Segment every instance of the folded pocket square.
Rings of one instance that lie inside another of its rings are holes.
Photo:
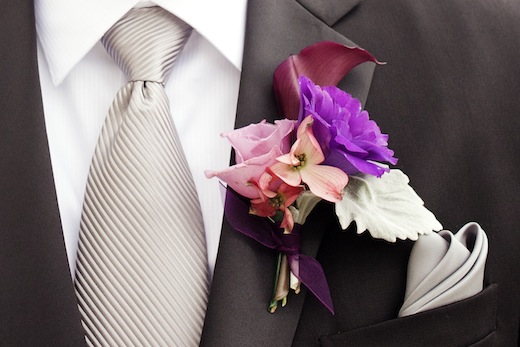
[[[477,223],[468,223],[458,231],[455,235],[446,230],[421,236],[413,246],[409,260],[407,282],[404,302],[399,312],[399,317],[410,315],[449,304],[470,297],[482,291],[485,264],[488,251],[488,242],[486,234]]]

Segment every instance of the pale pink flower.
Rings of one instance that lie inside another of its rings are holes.
[[[261,176],[270,165],[276,163],[276,158],[283,154],[278,147],[275,146],[267,153],[263,155],[249,159],[220,171],[205,170],[205,174],[207,178],[217,177],[242,196],[252,199],[260,198],[259,189],[250,182],[259,180]]]
[[[253,181],[258,181],[267,168],[276,162],[276,158],[290,150],[290,143],[295,121],[285,119],[283,120],[275,121],[275,124],[266,123],[265,120],[259,123],[251,125],[220,135],[228,139],[235,151],[237,164],[220,171],[204,171],[207,178],[217,177],[226,183],[239,194],[248,198],[253,199],[259,198],[260,194],[257,188],[250,183]]]
[[[242,128],[236,129],[231,132],[221,134],[221,136],[226,138],[235,150],[237,164],[252,158],[258,157],[267,153],[276,145],[282,153],[286,153],[290,150],[291,136],[290,136],[295,126],[296,121],[285,119],[280,120],[276,120],[274,124],[268,123],[264,120],[259,123],[251,124]]]
[[[313,134],[312,127],[313,120],[312,116],[308,116],[303,120],[298,128],[296,141],[291,148],[290,152],[275,159],[279,162],[270,166],[269,170],[289,185],[294,187],[299,186],[303,181],[308,187],[311,192],[325,200],[332,202],[339,202],[342,198],[342,191],[348,182],[348,177],[346,173],[335,167],[323,165],[319,165],[325,159],[320,146]]]

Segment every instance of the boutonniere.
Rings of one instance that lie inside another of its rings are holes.
[[[356,222],[358,234],[367,231],[374,237],[394,242],[398,239],[417,239],[418,235],[442,229],[441,225],[410,186],[407,176],[399,170],[388,167],[397,163],[394,153],[388,146],[388,135],[382,133],[378,125],[361,106],[361,102],[335,86],[351,69],[363,62],[378,62],[369,52],[358,48],[352,48],[331,42],[321,42],[306,48],[282,63],[275,71],[273,84],[278,110],[286,117],[271,124],[263,121],[221,135],[229,140],[235,152],[236,164],[221,171],[206,171],[207,178],[217,177],[228,185],[225,210],[226,219],[239,232],[278,252],[278,259],[272,299],[269,304],[269,311],[274,313],[279,304],[285,306],[290,288],[298,294],[302,283],[334,314],[333,304],[323,269],[316,259],[300,253],[301,226],[319,201],[335,204],[335,212],[342,228],[346,230],[352,222]]]

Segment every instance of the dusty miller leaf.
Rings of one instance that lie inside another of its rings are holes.
[[[442,225],[430,211],[424,207],[424,202],[410,186],[408,177],[400,170],[394,169],[379,178],[371,175],[355,176],[350,176],[350,181],[345,189],[342,201],[336,203],[336,213],[342,228],[346,229],[355,220],[358,234],[368,230],[372,237],[386,240],[390,242],[395,242],[397,238],[416,240],[420,234],[425,234],[442,229]]]
[[[304,224],[308,216],[314,208],[322,199],[309,191],[305,191],[304,193],[300,195],[296,202],[297,208],[293,206],[290,206],[289,209],[293,215],[295,223]]]

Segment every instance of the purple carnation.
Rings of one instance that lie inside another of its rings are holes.
[[[312,115],[315,120],[312,127],[314,134],[320,145],[326,158],[324,164],[338,167],[348,174],[365,173],[379,177],[390,170],[380,162],[385,162],[395,165],[397,161],[392,150],[388,148],[388,135],[382,134],[377,124],[369,118],[368,112],[362,110],[360,101],[343,91],[333,86],[323,87],[317,86],[305,76],[301,76],[299,80],[300,92],[300,104],[299,123],[307,116]]]

